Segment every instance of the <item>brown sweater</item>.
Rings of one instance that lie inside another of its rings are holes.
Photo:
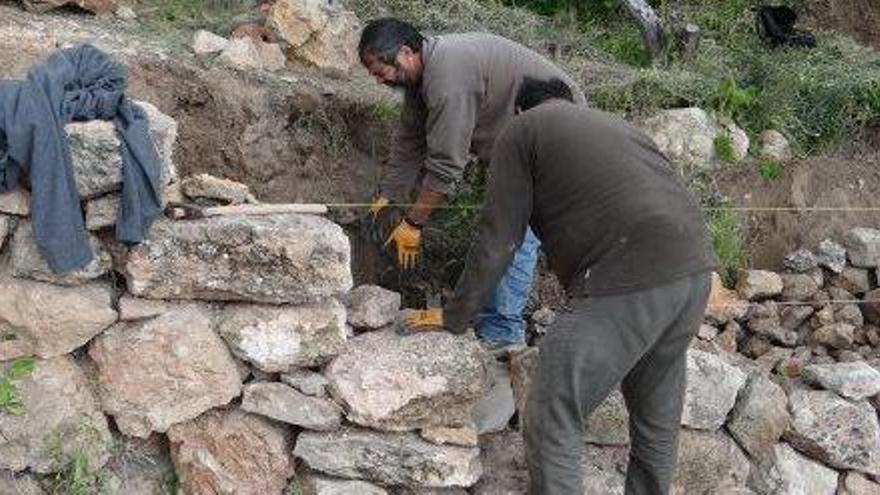
[[[682,184],[668,161],[647,136],[616,117],[558,100],[544,103],[515,118],[498,139],[491,156],[488,192],[476,241],[444,316],[445,325],[452,331],[463,331],[507,268],[529,224],[539,238],[553,270],[573,295],[602,296],[649,288],[716,266],[707,227],[698,203]]]
[[[400,199],[410,192],[420,176],[422,185],[433,191],[446,194],[461,177],[472,153],[487,162],[495,139],[514,115],[514,102],[524,76],[546,79],[559,78],[570,84],[577,101],[585,104],[584,96],[573,80],[551,62],[539,54],[515,42],[495,35],[482,33],[466,33],[429,37],[422,48],[424,70],[420,86],[406,93],[399,127],[395,132],[388,167],[382,181],[381,190],[391,198]]]

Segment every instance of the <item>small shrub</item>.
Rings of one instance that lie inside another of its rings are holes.
[[[777,161],[765,159],[759,163],[759,172],[761,176],[769,181],[774,181],[780,179],[783,174],[783,165]]]
[[[712,240],[714,251],[721,269],[720,275],[728,287],[735,285],[738,270],[744,266],[747,258],[746,246],[741,230],[738,218],[735,211],[724,206],[708,210],[708,225]]]
[[[732,139],[726,134],[718,134],[714,140],[714,148],[716,156],[719,160],[728,163],[734,162],[736,158],[735,151]]]
[[[29,357],[15,360],[7,371],[0,379],[0,413],[5,413],[15,415],[22,415],[25,411],[25,405],[21,402],[20,392],[17,387],[15,382],[29,376],[36,367],[36,359]]]
[[[713,106],[721,115],[735,119],[740,118],[744,113],[748,111],[755,101],[757,93],[755,88],[744,89],[739,87],[732,77],[728,77],[720,82],[712,98]]]

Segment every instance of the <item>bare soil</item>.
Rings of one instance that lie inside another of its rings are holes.
[[[880,32],[877,28],[880,23],[880,3],[875,0],[812,0],[807,7],[803,20],[805,26],[826,30],[833,30],[849,34],[861,43],[880,50]]]

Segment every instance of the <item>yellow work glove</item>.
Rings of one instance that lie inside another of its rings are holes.
[[[403,334],[408,335],[419,333],[440,331],[443,330],[443,312],[441,308],[435,308],[424,310],[411,310],[405,318],[402,326]]]
[[[404,269],[414,268],[419,254],[421,235],[421,228],[408,222],[405,217],[388,237],[383,247],[387,248],[390,243],[394,242],[396,247],[399,266]]]
[[[367,223],[366,227],[372,241],[378,243],[384,242],[403,217],[403,213],[401,209],[393,205],[387,197],[378,194],[374,197],[367,214],[364,219]]]

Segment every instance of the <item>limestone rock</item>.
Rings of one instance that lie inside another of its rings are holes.
[[[731,493],[744,486],[749,472],[749,462],[734,440],[720,432],[713,433],[685,429],[681,430],[677,473],[671,491],[676,495],[719,493]]]
[[[437,427],[422,429],[420,433],[421,437],[429,442],[441,445],[455,445],[465,447],[478,447],[478,437],[476,429],[472,426],[466,426],[457,428],[441,427]]]
[[[758,458],[770,451],[779,440],[789,425],[790,417],[787,407],[787,398],[783,389],[763,374],[757,374],[751,377],[738,398],[727,423],[727,428],[730,433],[752,458]]]
[[[91,262],[78,271],[63,273],[56,273],[52,271],[37,246],[31,222],[22,221],[19,225],[11,242],[11,252],[9,264],[11,274],[16,277],[48,282],[59,285],[71,286],[84,284],[107,273],[111,267],[111,260],[110,255],[95,236],[91,235],[89,239],[94,256]]]
[[[330,431],[336,429],[341,425],[342,409],[332,401],[305,395],[289,386],[282,383],[264,383],[251,383],[245,387],[241,406],[243,410],[286,423],[317,431]]]
[[[858,331],[864,324],[864,317],[858,305],[854,304],[844,304],[835,312],[834,317],[835,321],[852,325]]]
[[[445,333],[432,333],[403,337],[389,331],[363,334],[350,340],[343,351],[326,367],[325,374],[330,383],[331,394],[346,407],[349,421],[379,429],[398,430],[471,424],[471,406],[486,392],[488,381],[482,350],[474,339]]]
[[[414,487],[468,487],[477,482],[482,474],[479,449],[450,446],[440,446],[427,442],[414,433],[385,433],[356,429],[347,429],[328,433],[303,432],[297,439],[294,454],[301,459],[313,470],[333,476],[345,478],[356,478],[388,485],[406,485]]]
[[[77,190],[84,200],[120,190],[122,185],[122,160],[120,152],[120,143],[113,123],[100,120],[70,123],[65,128],[68,134]],[[174,120],[158,111],[155,107],[145,102],[135,101],[146,113],[150,123],[150,133],[160,158],[162,183],[167,184],[175,174],[170,154],[173,149],[178,127]]]
[[[356,328],[376,329],[391,324],[396,318],[400,310],[401,298],[400,294],[378,286],[368,285],[358,286],[347,296],[348,318],[348,323]]]
[[[761,147],[759,153],[761,158],[783,162],[791,159],[791,151],[789,141],[778,131],[770,129],[763,132],[759,138]]]
[[[734,406],[739,391],[746,382],[746,375],[741,371],[713,354],[693,349],[688,351],[687,364],[687,379],[682,420],[682,424],[691,428],[713,430],[723,425],[729,412]]]
[[[490,366],[491,377],[489,391],[474,404],[472,414],[478,435],[504,430],[515,413],[515,403],[509,370],[503,363],[493,362]]]
[[[183,493],[201,494],[228,493],[281,494],[287,486],[287,481],[294,473],[294,464],[290,451],[290,443],[287,434],[283,428],[263,418],[237,410],[212,410],[191,421],[175,425],[168,432],[173,460],[180,478],[180,486]]]
[[[227,39],[205,30],[198,30],[194,35],[190,46],[197,55],[201,55],[217,53],[223,51],[227,46],[229,42]]]
[[[327,387],[329,383],[323,375],[307,370],[297,369],[283,374],[280,377],[281,381],[307,395],[317,397],[325,397],[327,394]]]
[[[0,193],[0,213],[2,213],[19,216],[29,216],[30,212],[30,199],[29,194],[25,189],[20,188],[4,193]]]
[[[114,226],[116,223],[120,200],[119,195],[115,194],[111,194],[89,201],[86,205],[86,228],[91,231],[97,230]]]
[[[338,76],[344,76],[351,72],[358,64],[358,58],[355,49],[361,28],[360,21],[354,13],[342,10],[336,13],[330,20],[324,30],[320,31],[314,38],[299,48],[294,50],[295,57],[302,60],[331,75]]]
[[[737,286],[737,291],[742,298],[749,300],[763,299],[776,296],[782,293],[784,286],[783,281],[779,274],[772,272],[761,270],[742,270],[739,276]]]
[[[222,204],[233,205],[247,203],[255,203],[256,200],[247,185],[243,184],[227,179],[216,177],[204,173],[187,177],[181,180],[181,189],[184,195],[193,200],[210,200],[218,202]]]
[[[257,51],[263,69],[272,72],[281,70],[286,66],[287,59],[281,47],[278,43],[256,43]]]
[[[15,382],[24,411],[22,416],[0,412],[0,469],[19,471],[29,468],[38,473],[55,472],[64,468],[63,463],[76,452],[83,453],[92,468],[100,468],[109,458],[112,438],[105,418],[100,409],[84,372],[67,355],[46,360],[37,360],[33,372]],[[0,376],[4,376],[12,363],[0,363]],[[61,458],[50,453],[60,448]]]
[[[859,400],[880,394],[880,372],[862,361],[847,363],[839,363],[831,365],[810,365],[804,369],[802,375],[807,382],[819,385],[823,388],[833,391],[848,399]]]
[[[730,140],[732,144],[734,153],[733,154],[734,161],[737,162],[742,161],[747,156],[750,145],[750,141],[745,131],[730,121],[721,126],[719,132],[727,136]]]
[[[783,261],[783,265],[786,269],[796,273],[806,273],[818,267],[818,261],[815,256],[809,249],[801,248],[785,256]]]
[[[870,481],[862,474],[855,472],[848,472],[844,478],[842,495],[880,495],[880,484]]]
[[[763,459],[758,468],[754,470],[748,484],[759,493],[834,495],[837,491],[838,479],[837,472],[803,456],[785,443],[780,443],[773,446],[771,454]]]
[[[303,482],[305,493],[309,495],[389,495],[386,490],[378,486],[363,481],[338,479],[317,475],[310,475]],[[290,489],[287,493],[301,493]]]
[[[149,320],[119,323],[94,341],[88,352],[97,365],[101,399],[105,412],[114,416],[121,432],[127,435],[144,438],[152,431],[165,432],[171,425],[192,419],[210,408],[225,405],[240,393],[241,379],[234,360],[221,339],[213,330],[210,315],[206,309],[193,305],[180,307]]]
[[[771,372],[792,356],[794,352],[792,348],[772,347],[769,351],[755,360],[755,364],[757,364],[760,369],[767,373]]]
[[[43,283],[9,278],[0,278],[0,331],[0,361],[33,354],[45,358],[66,354],[85,344],[93,337],[114,323],[118,317],[112,306],[112,292],[109,286],[91,284],[75,288],[65,288]]]
[[[241,69],[262,69],[262,64],[255,41],[249,38],[236,38],[230,40],[217,59],[219,62],[229,66]]]
[[[725,288],[719,275],[713,272],[712,277],[712,285],[706,311],[706,315],[709,320],[715,324],[720,325],[745,317],[749,309],[748,302],[739,299],[736,292]]]
[[[99,15],[115,13],[118,8],[118,4],[116,0],[24,0],[23,3],[26,9],[32,12],[43,13],[53,9],[68,5],[75,6]]]
[[[806,301],[813,297],[818,292],[820,288],[816,281],[810,274],[783,274],[782,278],[784,286],[782,293],[782,299],[785,301]]]
[[[716,124],[706,112],[699,108],[680,108],[662,111],[657,115],[646,120],[643,126],[649,135],[655,142],[660,150],[674,162],[700,169],[712,169],[718,166],[715,160],[714,141],[718,132]]]
[[[846,349],[853,345],[854,337],[854,326],[844,323],[834,323],[828,325],[822,326],[813,333],[812,337],[815,342],[819,344],[828,346],[837,349]]]
[[[841,288],[853,295],[863,294],[870,290],[870,278],[867,270],[853,267],[847,266],[838,274],[832,276],[830,282],[832,286]]]
[[[841,273],[846,265],[846,249],[842,246],[829,239],[825,239],[819,244],[815,253],[819,265],[829,269],[835,273]]]
[[[597,407],[586,421],[585,430],[585,440],[590,443],[602,445],[625,445],[629,443],[629,418],[623,395],[619,390],[615,390]]]
[[[344,307],[334,299],[326,302],[300,306],[269,306],[236,304],[225,307],[219,319],[218,330],[235,355],[252,363],[262,370],[270,373],[284,372],[293,367],[321,365],[341,350],[347,338],[345,326],[346,316]]]
[[[844,234],[843,241],[843,245],[846,249],[850,261],[854,266],[864,268],[871,268],[880,266],[880,230],[868,228],[855,228]]]
[[[162,301],[136,298],[128,295],[123,295],[118,302],[120,319],[126,321],[137,320],[156,317],[176,307],[175,304]]]
[[[227,216],[182,222],[160,221],[154,224],[150,239],[130,251],[125,268],[129,291],[134,295],[151,298],[182,299],[199,299],[279,303],[308,303],[348,291],[352,284],[349,241],[340,227],[320,216],[295,215]]]
[[[842,469],[852,469],[876,475],[880,473],[880,443],[877,439],[880,434],[876,412],[871,405],[864,401],[855,403],[844,400],[832,392],[795,389],[789,392],[789,409],[792,415],[792,421],[789,429],[785,434],[785,439],[801,452],[830,466]]]
[[[780,313],[780,323],[782,327],[788,330],[796,330],[812,316],[814,312],[813,308],[806,306],[801,306],[794,305],[790,306],[784,307]]]
[[[324,0],[280,0],[273,5],[267,20],[268,25],[277,32],[280,37],[294,47],[300,47],[317,33],[325,29],[330,17],[332,8],[332,1]]]

